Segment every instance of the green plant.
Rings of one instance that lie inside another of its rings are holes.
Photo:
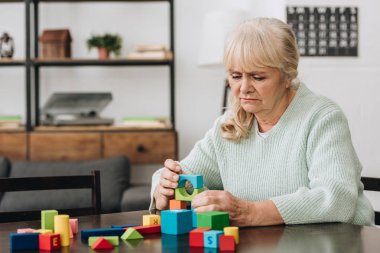
[[[122,39],[119,35],[106,33],[107,34],[101,35],[92,35],[87,41],[87,46],[90,51],[93,47],[100,48],[106,48],[108,52],[114,52],[116,56],[117,55],[120,55],[122,46]]]

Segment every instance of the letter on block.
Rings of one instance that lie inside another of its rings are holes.
[[[233,236],[236,244],[239,244],[239,228],[237,227],[225,227],[224,230],[224,235],[229,235]]]
[[[189,210],[164,210],[166,211],[161,211],[161,232],[165,234],[173,234],[171,235],[185,234],[191,231],[192,229],[192,212]]]
[[[215,230],[212,230],[204,232],[204,247],[213,248],[218,248],[219,246],[219,236],[224,234],[223,233],[222,231]]]
[[[25,233],[19,234],[15,233],[11,233],[10,236],[10,251],[23,250],[38,250],[39,244],[39,234],[37,233]]]
[[[70,234],[69,215],[57,215],[55,216],[54,217],[54,229],[55,233],[60,234],[61,238],[61,246],[65,247],[70,245]]]
[[[185,201],[184,201],[172,199],[172,200],[169,201],[169,209],[172,210],[179,210],[181,209],[186,210],[187,208],[187,203],[189,202]]]
[[[58,215],[58,211],[56,210],[42,210],[41,213],[41,229],[48,229],[54,231],[54,216]]]
[[[182,188],[186,186],[185,185],[186,181],[190,181],[194,189],[199,189],[204,187],[203,182],[203,176],[199,175],[189,175],[181,174],[183,175],[179,175],[178,188]]]
[[[235,251],[236,249],[235,240],[233,236],[229,235],[221,235],[220,237],[219,235],[220,247],[220,251]]]
[[[197,227],[200,228],[210,228],[214,230],[223,230],[223,228],[229,226],[229,216],[228,212],[227,212],[212,211],[212,212],[197,213]]]
[[[185,187],[181,187],[183,188],[176,188],[175,191],[175,199],[178,200],[188,201],[192,201],[193,198],[198,194],[202,192],[203,192],[203,188],[198,189],[194,188],[193,193],[191,195],[187,192]]]
[[[152,225],[159,225],[161,224],[161,220],[159,215],[143,215],[143,226]]]
[[[189,233],[189,246],[192,247],[204,247],[204,232],[210,230],[210,228],[197,228],[193,230]]]
[[[40,234],[39,237],[39,248],[40,250],[51,251],[55,249],[59,249],[61,246],[60,235],[58,234],[48,233],[46,234]]]

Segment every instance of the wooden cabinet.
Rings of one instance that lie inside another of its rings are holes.
[[[24,132],[10,132],[8,133],[0,133],[0,155],[8,158],[12,160],[26,160],[27,158],[27,134]]]

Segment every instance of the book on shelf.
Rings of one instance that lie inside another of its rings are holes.
[[[167,51],[147,51],[143,52],[132,52],[128,54],[127,59],[134,60],[168,60],[172,59],[172,55],[171,52]]]
[[[165,45],[155,44],[137,44],[135,47],[135,52],[145,52],[150,51],[148,52],[157,51],[167,51]]]
[[[13,128],[18,128],[22,125],[21,122],[21,116],[17,115],[0,115],[0,128],[4,129]]]
[[[122,121],[122,125],[127,127],[136,128],[140,128],[159,129],[167,129],[172,127],[171,123],[167,118],[163,117],[124,117]]]

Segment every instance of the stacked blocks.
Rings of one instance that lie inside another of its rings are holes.
[[[161,212],[162,228],[161,226],[162,233],[175,235],[184,234],[190,232],[192,229],[192,212],[189,210],[166,210]]]
[[[239,244],[239,228],[237,227],[225,227],[224,230],[224,234],[229,236],[233,236],[234,238],[235,243],[238,244]]]
[[[187,209],[187,203],[188,202],[174,199],[169,201],[169,208],[170,210]]]
[[[228,212],[225,212],[213,211],[211,212],[206,212],[197,214],[197,227],[200,228],[210,228],[214,230],[223,230],[223,228],[229,226],[229,216]]]
[[[175,190],[175,199],[177,200],[190,201],[198,194],[203,191],[203,177],[200,175],[179,175],[178,187]],[[192,194],[189,194],[186,190],[186,186],[185,188],[186,181],[190,181],[193,186],[193,190]]]

